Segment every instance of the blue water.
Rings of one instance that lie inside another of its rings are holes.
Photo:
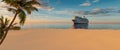
[[[68,23],[64,24],[39,24],[25,25],[21,28],[24,29],[26,29],[33,28],[31,29],[35,28],[46,29],[50,28],[48,29],[69,29],[73,28],[73,24],[69,24]],[[120,29],[120,24],[89,24],[88,29]]]

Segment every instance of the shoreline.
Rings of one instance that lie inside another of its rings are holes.
[[[112,30],[116,31],[120,31],[120,29],[80,29],[68,28],[63,29],[61,28],[27,28],[23,29],[20,30],[24,30],[82,30],[80,31],[84,30],[88,31],[87,30],[91,31],[89,30],[93,31],[95,30],[99,31],[103,30],[108,31]],[[13,31],[21,31],[19,30],[10,30]]]

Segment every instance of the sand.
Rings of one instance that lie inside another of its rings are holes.
[[[0,45],[0,50],[120,50],[120,30],[86,30],[70,29],[28,29],[28,30],[12,31],[10,31],[7,37],[2,45],[1,47]]]

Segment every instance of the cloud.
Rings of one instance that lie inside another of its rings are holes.
[[[96,15],[97,14],[104,14],[108,13],[108,11],[104,9],[96,8],[94,8],[91,12],[90,14]]]
[[[74,12],[73,14],[78,15],[88,15],[89,13],[89,11],[76,11],[78,12]]]
[[[83,3],[79,5],[82,6],[91,6],[92,4],[92,2],[91,4],[89,0],[87,0]],[[94,3],[96,3],[100,1],[101,0],[93,0]]]
[[[63,10],[59,11],[52,11],[52,13],[57,14],[63,15],[64,14],[68,14],[72,13],[72,11],[66,10]]]
[[[13,14],[8,11],[7,10],[8,6],[9,7],[6,3],[2,2],[1,1],[1,0],[0,1],[0,17],[1,15],[8,16],[13,16],[10,14]]]
[[[41,0],[41,5],[32,5],[35,7],[42,10],[46,10],[50,11],[54,10],[54,8],[48,5],[46,2],[42,1]],[[48,2],[49,2],[49,1],[48,0]]]
[[[118,13],[120,13],[120,10],[118,10]]]
[[[91,3],[89,1],[85,1],[87,2],[80,4],[80,6],[91,6]]]
[[[32,5],[35,7],[42,10],[46,10],[50,11],[54,10],[54,8],[50,6],[46,6],[40,5],[42,6],[36,5]]]
[[[95,0],[93,1],[94,3],[99,2],[99,0]]]
[[[92,10],[86,11],[80,11],[68,10],[67,9],[59,11],[53,11],[50,13],[61,15],[109,15],[109,13],[113,13],[115,10],[112,8],[103,8],[105,9],[101,8],[93,8]],[[120,12],[120,11],[119,10],[119,12]]]
[[[50,6],[46,7],[43,8],[49,11],[55,10],[54,9],[54,8]]]
[[[108,14],[114,12],[114,9],[110,8],[104,8],[106,9],[99,8],[95,8],[89,11],[74,11],[73,15],[74,14],[81,15],[103,15]]]
[[[6,3],[2,2],[0,2],[0,9],[4,9],[8,7],[8,5]]]
[[[94,8],[91,12],[90,14],[96,15],[99,14],[107,14],[113,12],[114,9],[110,8],[100,9],[102,8]]]

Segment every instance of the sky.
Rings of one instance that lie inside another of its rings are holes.
[[[32,14],[27,16],[29,19],[36,20],[50,21],[54,21],[55,23],[55,21],[66,22],[71,22],[71,20],[72,20],[74,16],[81,16],[79,17],[83,16],[87,16],[85,17],[88,18],[90,22],[120,22],[120,0],[43,0],[42,3],[46,3],[44,4],[48,6],[41,6],[37,8],[39,8],[39,12],[34,11]],[[12,13],[7,11],[5,7],[6,5],[5,3],[1,2],[0,3],[0,15],[7,16],[13,16],[13,14]]]

